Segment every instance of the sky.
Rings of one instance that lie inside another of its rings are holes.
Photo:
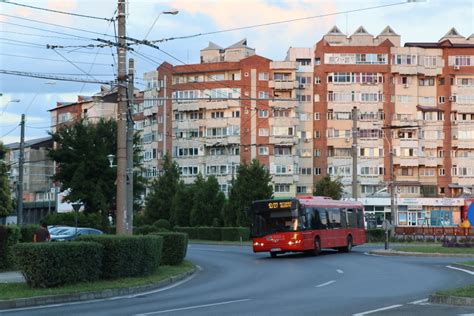
[[[138,39],[142,39],[157,40],[308,17],[316,17],[303,20],[161,42],[157,44],[162,51],[146,46],[133,46],[136,52],[127,52],[127,58],[134,58],[136,67],[136,88],[143,89],[143,72],[154,70],[163,60],[175,65],[199,63],[199,51],[207,46],[209,40],[225,48],[246,37],[249,47],[255,48],[257,54],[275,60],[283,60],[289,47],[311,47],[336,24],[342,32],[351,35],[361,24],[371,34],[376,36],[389,24],[401,37],[402,45],[406,42],[436,42],[454,26],[461,35],[467,37],[474,33],[474,0],[429,0],[422,2],[412,3],[402,0],[338,0],[334,1],[302,0],[129,0],[127,7],[127,36]],[[0,70],[48,74],[56,76],[112,81],[116,73],[116,49],[108,47],[99,48],[86,46],[100,44],[96,39],[114,40],[114,26],[109,20],[114,15],[118,0],[0,0]],[[100,90],[100,84],[83,83],[0,74],[0,141],[5,144],[19,142],[21,113],[26,115],[25,139],[45,138],[51,124],[48,109],[54,108],[57,102],[75,102],[78,95],[92,95]],[[96,17],[92,18],[63,14],[15,5],[20,4]],[[170,9],[180,10],[178,15],[159,14]],[[59,45],[65,48],[49,49],[45,45]],[[363,11],[347,12],[378,6],[386,6]]]

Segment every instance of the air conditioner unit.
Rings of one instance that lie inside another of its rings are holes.
[[[460,70],[460,66],[458,65],[454,65],[453,69],[454,67],[454,70]]]
[[[348,143],[351,141],[351,138],[345,138],[345,142]]]
[[[303,89],[307,86],[304,84],[300,84],[299,87],[301,89]]]
[[[453,139],[456,140],[458,139],[458,136],[457,135],[453,135]]]
[[[449,99],[449,101],[454,102],[456,102],[456,96],[454,95],[455,96],[450,96]]]
[[[303,141],[306,143],[310,143],[311,141],[311,139],[307,138]]]
[[[404,85],[404,88],[408,88],[409,86],[408,82],[407,84],[406,82]]]

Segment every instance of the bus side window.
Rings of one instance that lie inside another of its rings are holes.
[[[327,210],[323,208],[319,208],[318,207],[317,212],[314,213],[319,215],[318,218],[317,226],[314,228],[319,229],[326,229],[329,227],[328,224],[328,217]]]
[[[346,228],[347,226],[347,214],[346,209],[340,209],[341,219],[340,223],[342,228]]]
[[[357,227],[357,218],[356,209],[347,209],[348,221],[348,227],[353,228]]]
[[[329,224],[330,228],[340,228],[341,226],[341,222],[340,209],[338,208],[329,208],[331,209],[327,209],[328,213]]]
[[[363,212],[362,209],[356,209],[357,213],[357,227],[360,228],[364,228]]]

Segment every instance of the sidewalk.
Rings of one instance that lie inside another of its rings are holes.
[[[20,283],[25,282],[25,280],[23,276],[20,272],[14,271],[10,271],[8,272],[0,272],[0,283]]]

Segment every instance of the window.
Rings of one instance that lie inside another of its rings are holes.
[[[199,173],[199,169],[198,166],[182,166],[184,167],[179,167],[180,171],[180,174],[183,176],[191,176],[196,175]]]
[[[269,76],[270,75],[266,72],[260,72],[259,75],[259,80],[268,80]]]
[[[259,117],[262,118],[266,118],[270,115],[268,115],[268,110],[266,109],[261,109],[259,110],[258,111]]]
[[[275,184],[274,191],[277,193],[289,193],[290,191],[290,184]]]
[[[289,147],[285,147],[275,146],[274,151],[274,155],[283,155],[287,156],[291,155],[291,148]]]
[[[235,118],[239,118],[240,116],[240,111],[233,111],[232,113],[232,117]]]
[[[297,194],[303,194],[307,193],[307,187],[305,186],[297,186]]]
[[[321,175],[321,168],[314,168],[314,174],[317,175]]]
[[[318,85],[321,83],[321,80],[319,76],[314,78],[314,83]]]
[[[269,136],[269,132],[268,128],[259,128],[259,136]]]
[[[259,146],[259,155],[268,155],[269,152],[268,147],[264,146]]]
[[[320,120],[320,112],[315,112],[314,115],[314,120]]]
[[[443,168],[439,168],[438,172],[439,176],[445,176],[445,169]]]
[[[311,168],[301,168],[300,170],[300,174],[305,175],[311,175]]]
[[[439,104],[441,104],[445,103],[445,97],[443,96],[439,96],[438,101]]]
[[[320,157],[321,155],[321,150],[319,149],[315,149],[314,152],[314,156],[316,157]]]
[[[259,98],[262,99],[268,99],[269,97],[269,93],[265,91],[260,91],[259,94]]]
[[[211,112],[211,118],[214,119],[224,118],[224,112],[222,111],[218,111],[220,112]]]

